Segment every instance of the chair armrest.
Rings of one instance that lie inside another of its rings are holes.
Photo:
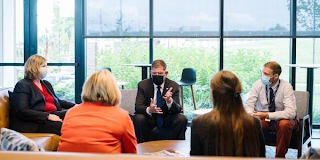
[[[298,120],[302,120],[301,119],[303,120],[308,119],[310,120],[310,115],[308,114],[303,117]]]
[[[129,114],[132,120],[133,124],[135,123],[135,116],[137,115],[133,114]]]
[[[303,122],[308,121],[309,124],[310,120],[310,115],[308,114],[306,115],[305,116],[298,119],[299,130],[301,130],[302,132],[302,130],[305,126],[306,124]]]
[[[306,115],[302,118],[299,118],[299,132],[301,132],[302,138],[301,136],[302,140],[302,142],[304,145],[307,141],[308,144],[310,140],[311,143],[311,134],[310,119],[310,115],[308,114]]]

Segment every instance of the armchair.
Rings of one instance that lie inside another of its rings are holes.
[[[120,105],[119,107],[124,109],[129,112],[129,114],[132,119],[133,123],[135,122],[135,102],[137,93],[137,89],[122,89],[124,90],[120,90],[122,96]],[[165,140],[172,139],[172,130],[170,129],[165,129],[167,128],[158,129],[156,126],[151,132],[152,138],[154,138],[150,140]]]
[[[47,151],[52,151],[57,149],[59,144],[60,138],[58,135],[49,133],[21,133],[25,136],[33,140],[39,144]],[[10,118],[10,110],[11,106],[10,104],[8,91],[12,91],[13,89],[12,87],[9,87],[5,88],[0,88],[0,128],[4,127],[5,128],[9,128]]]
[[[302,150],[305,145],[310,146],[311,146],[311,137],[310,116],[308,113],[308,100],[309,94],[308,92],[300,91],[294,91],[295,98],[297,110],[297,118],[299,125],[298,129],[293,130],[293,131],[290,143],[289,148],[298,149],[298,153],[297,158],[300,158],[302,154]],[[276,146],[276,133],[274,132],[264,132],[265,142],[266,145],[272,146]]]

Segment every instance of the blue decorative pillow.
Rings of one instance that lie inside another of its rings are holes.
[[[5,128],[1,128],[1,150],[16,151],[45,151],[41,146],[34,141],[19,133],[13,130],[12,130]]]

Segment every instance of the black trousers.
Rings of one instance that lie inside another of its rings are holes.
[[[61,132],[62,122],[56,121],[52,121],[48,120],[44,123],[39,124],[38,128],[37,129],[36,133],[53,133],[58,135],[61,136]],[[63,110],[65,111],[55,111],[50,113],[50,114],[54,114],[57,115],[63,120],[65,116],[67,110]]]
[[[149,115],[139,114],[138,113],[135,117],[134,127],[135,125],[135,131],[138,143],[146,142],[155,139],[153,136],[156,136],[153,134],[154,130],[163,131],[167,132],[169,128],[171,131],[170,139],[177,140],[184,140],[185,138],[185,134],[187,123],[187,119],[183,114],[177,113],[175,114],[165,114],[163,117],[164,122],[162,128],[157,128],[156,122],[156,118],[153,116],[150,117]],[[157,139],[161,139],[161,136],[160,138],[156,138]],[[166,139],[168,138],[163,138]]]

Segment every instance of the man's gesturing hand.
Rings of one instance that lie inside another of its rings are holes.
[[[168,104],[172,102],[172,89],[173,89],[171,86],[170,88],[163,97],[166,101],[167,105]]]
[[[156,106],[158,105],[153,104],[153,100],[151,97],[151,102],[149,107],[148,110],[149,113],[154,113],[163,114],[162,110],[160,110],[162,109]]]

